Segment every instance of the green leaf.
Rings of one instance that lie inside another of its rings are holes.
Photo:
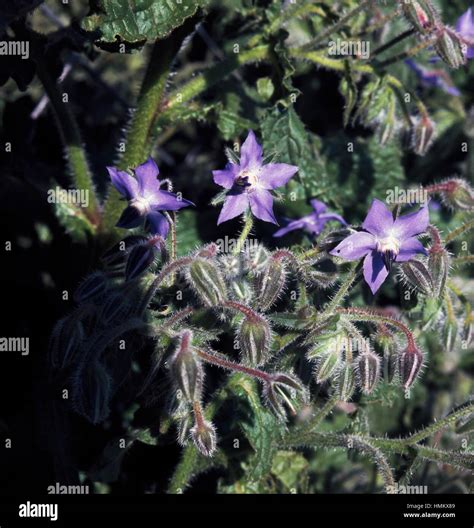
[[[54,209],[54,212],[60,223],[75,242],[86,242],[88,235],[94,234],[95,230],[94,226],[92,225],[84,214],[83,210],[75,205],[71,204],[57,202],[52,204]]]
[[[262,122],[262,129],[264,152],[268,155],[275,154],[275,162],[282,162],[299,166],[298,174],[286,185],[286,206],[291,210],[294,204],[297,213],[301,213],[301,204],[296,204],[296,202],[323,195],[327,192],[327,176],[323,160],[319,152],[321,144],[317,136],[308,132],[303,123],[292,106],[285,108],[276,107],[269,112]]]
[[[241,426],[243,431],[255,452],[249,464],[247,475],[249,481],[257,481],[268,475],[271,469],[274,456],[276,452],[278,444],[281,438],[281,432],[282,426],[274,414],[264,407],[256,390],[256,385],[254,381],[244,376],[237,376],[231,385],[231,390],[240,398],[249,404],[253,415],[249,421],[243,422]]]
[[[83,20],[82,27],[87,31],[101,30],[101,42],[114,42],[118,40],[133,43],[149,40],[153,41],[164,38],[176,28],[182,25],[186,19],[194,15],[198,10],[208,4],[208,0],[182,0],[178,2],[174,0],[98,0],[96,12]]]
[[[177,215],[177,223],[176,227],[178,244],[177,249],[178,257],[185,255],[196,248],[200,241],[199,234],[197,228],[197,216],[195,212],[191,210],[182,210]]]
[[[272,472],[284,485],[289,493],[291,491],[295,492],[298,486],[303,479],[303,474],[308,468],[309,463],[302,454],[296,452],[286,451],[279,451],[274,458],[272,466]]]

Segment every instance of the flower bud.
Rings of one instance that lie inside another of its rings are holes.
[[[448,253],[443,246],[436,244],[429,249],[428,263],[428,267],[433,283],[434,296],[438,298],[442,298],[448,276],[450,265],[450,258]]]
[[[148,240],[144,243],[135,245],[131,250],[126,263],[125,275],[126,281],[130,281],[136,278],[151,267],[154,261],[158,251],[158,248],[154,238]]]
[[[188,281],[205,305],[211,307],[216,306],[223,302],[227,296],[226,287],[221,272],[212,261],[201,258],[195,258],[189,267],[188,272]]]
[[[51,338],[49,348],[49,359],[52,367],[61,370],[66,368],[73,364],[77,356],[85,336],[84,328],[82,323],[77,317],[71,316],[61,319],[55,326]]]
[[[176,350],[171,360],[171,373],[173,378],[185,399],[190,402],[193,402],[200,399],[202,390],[204,375],[201,362],[194,352],[191,344],[192,340],[192,332],[186,330],[181,335],[180,341]]]
[[[105,291],[107,287],[107,278],[104,273],[100,272],[93,273],[84,280],[76,290],[73,297],[76,302],[80,304],[91,300],[100,297]]]
[[[402,11],[404,15],[414,28],[423,34],[427,34],[437,27],[440,21],[439,16],[437,12],[429,0],[401,0],[400,2]]]
[[[349,401],[353,395],[355,388],[355,375],[354,370],[352,365],[346,362],[343,367],[339,371],[337,379],[336,392],[339,399],[343,401]]]
[[[444,27],[441,31],[439,36],[434,46],[435,49],[440,58],[452,68],[456,69],[466,64],[465,46],[459,35],[452,29],[448,27]]]
[[[433,295],[433,283],[431,275],[426,266],[421,260],[413,259],[406,262],[401,265],[402,276],[410,286],[414,287],[422,294],[428,296]]]
[[[264,272],[257,278],[257,291],[259,292],[258,303],[261,310],[266,311],[276,302],[284,287],[286,279],[286,271],[284,263],[281,259],[274,258],[270,258]]]
[[[380,360],[377,354],[370,350],[364,350],[359,356],[356,363],[357,367],[359,385],[365,394],[370,394],[375,387],[379,379],[380,373]]]
[[[189,437],[191,436],[191,431],[193,423],[192,415],[189,411],[188,413],[184,414],[178,418],[177,423],[177,428],[178,432],[177,439],[179,445],[183,446],[183,447],[187,445]]]
[[[194,443],[198,450],[206,457],[212,457],[216,449],[216,444],[217,442],[215,429],[212,423],[203,419],[202,422],[195,425],[190,431],[191,436]]]
[[[443,328],[443,341],[447,351],[452,352],[455,346],[458,334],[458,327],[456,319],[453,317],[448,317],[445,322]]]
[[[316,379],[318,383],[321,383],[332,377],[336,372],[340,364],[341,358],[341,352],[338,346],[331,346],[326,352],[322,354],[318,363]]]
[[[471,211],[474,210],[474,190],[468,182],[460,178],[453,178],[438,185],[432,186],[439,191],[445,205],[454,209],[459,209],[467,211]]]
[[[397,346],[395,341],[392,335],[377,335],[377,341],[378,345],[382,348],[383,352],[383,375],[385,380],[390,384],[395,378],[397,367],[397,360],[398,356],[397,351]]]
[[[145,236],[137,235],[131,235],[117,243],[104,253],[101,259],[104,264],[109,268],[119,266],[124,264],[126,256],[135,245],[146,242],[147,238]]]
[[[121,292],[116,292],[106,297],[99,316],[101,324],[105,326],[117,321],[122,320],[125,318],[130,310],[130,305],[126,297]]]
[[[423,353],[413,344],[409,344],[405,350],[400,354],[399,361],[399,373],[401,381],[405,389],[409,389],[415,381],[423,364]]]
[[[421,156],[424,156],[430,148],[435,138],[435,133],[436,131],[434,122],[433,122],[426,113],[420,117],[416,118],[412,131],[412,147],[415,153]]]
[[[240,325],[239,336],[240,346],[243,358],[247,364],[255,366],[261,365],[267,361],[268,357],[271,335],[270,327],[267,321],[262,317],[257,314],[253,314],[245,317]]]
[[[272,375],[270,380],[264,383],[263,392],[266,401],[279,419],[286,420],[286,415],[285,406],[294,417],[297,413],[297,406],[307,401],[307,396],[305,388],[299,379],[292,375],[284,373],[277,373]]]

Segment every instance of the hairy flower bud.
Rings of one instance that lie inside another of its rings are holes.
[[[84,327],[82,323],[78,318],[72,315],[60,320],[55,326],[51,338],[49,348],[49,359],[52,367],[60,370],[69,367],[74,361],[80,349],[82,343],[85,337]]]
[[[266,311],[276,302],[284,287],[286,279],[286,271],[284,263],[282,259],[270,258],[264,271],[257,279],[258,303],[261,310]]]
[[[255,366],[261,365],[267,361],[271,336],[271,332],[270,327],[265,318],[256,314],[252,314],[245,317],[240,325],[239,334],[240,347],[243,358],[247,364]]]
[[[332,347],[327,351],[321,355],[317,368],[317,374],[316,378],[318,383],[322,383],[330,378],[336,373],[341,361],[341,354],[337,347]]]
[[[383,376],[386,381],[390,383],[394,380],[397,370],[398,365],[397,364],[398,356],[397,349],[397,345],[392,335],[387,333],[383,333],[378,335],[376,339],[377,344],[380,346],[383,352]]]
[[[416,30],[423,34],[427,34],[437,27],[440,21],[439,16],[437,12],[429,0],[401,0],[400,3],[403,14]]]
[[[354,369],[352,365],[346,362],[343,367],[339,370],[337,379],[336,392],[339,399],[343,401],[349,401],[353,395],[355,388],[356,382]]]
[[[399,355],[399,373],[401,381],[405,389],[409,389],[415,381],[423,364],[423,354],[417,347],[410,343],[405,350]]]
[[[178,417],[177,422],[177,440],[179,445],[183,446],[183,447],[187,445],[189,437],[191,436],[191,430],[193,425],[192,414],[189,412]]]
[[[107,296],[104,302],[99,316],[101,324],[105,326],[117,321],[122,320],[126,317],[130,310],[130,305],[126,297],[119,291]]]
[[[460,36],[456,32],[456,31],[448,27],[444,27],[441,31],[439,36],[434,46],[435,49],[440,58],[452,68],[456,69],[466,64],[465,46]]]
[[[197,423],[191,428],[190,432],[193,442],[202,455],[208,457],[212,457],[216,449],[217,440],[215,428],[211,422],[203,420],[201,422]]]
[[[153,244],[146,243],[134,246],[130,253],[126,264],[125,275],[126,281],[131,281],[139,276],[148,269],[153,264],[156,254],[156,249]]]
[[[148,240],[145,236],[137,235],[131,235],[117,243],[104,253],[101,259],[104,264],[108,268],[112,268],[123,265],[126,257],[133,247],[138,244],[144,243]]]
[[[95,272],[86,278],[76,290],[74,294],[74,300],[78,303],[83,303],[99,297],[106,291],[107,285],[107,278],[104,273],[100,272]]]
[[[365,394],[370,394],[374,389],[379,379],[380,373],[380,357],[371,350],[364,350],[359,356],[356,363],[357,367],[358,379],[359,385]]]
[[[226,287],[221,272],[212,261],[202,258],[195,258],[189,267],[188,272],[188,281],[205,305],[211,307],[216,306],[223,302],[227,296]]]
[[[412,131],[412,147],[415,153],[421,156],[424,156],[430,148],[435,138],[436,129],[434,123],[426,113],[420,117],[416,118]]]
[[[444,292],[445,287],[449,272],[450,264],[450,258],[448,252],[442,245],[434,244],[429,250],[428,263],[428,267],[433,283],[434,296],[441,298]]]
[[[422,261],[415,259],[411,259],[401,265],[402,276],[409,285],[413,287],[422,294],[428,296],[433,295],[433,281],[430,273],[426,265]]]
[[[451,353],[454,349],[457,340],[458,332],[458,325],[456,319],[453,317],[448,317],[444,323],[443,330],[443,341],[447,351]]]
[[[271,379],[264,383],[263,392],[266,401],[278,418],[284,421],[287,417],[285,407],[294,417],[297,413],[297,406],[307,401],[307,396],[305,388],[299,379],[292,375],[284,373],[276,373],[271,376]]]
[[[431,188],[433,192],[439,192],[445,205],[453,209],[459,209],[467,211],[471,211],[474,210],[474,190],[470,184],[467,181],[460,178],[452,178],[441,183],[433,185]]]
[[[173,378],[185,399],[190,402],[193,402],[200,399],[202,390],[204,374],[201,362],[195,353],[192,347],[192,332],[186,330],[181,335],[179,344],[171,360],[171,373]]]

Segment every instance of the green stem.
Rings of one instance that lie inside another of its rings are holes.
[[[406,31],[395,37],[388,42],[375,49],[372,53],[372,56],[376,56],[382,53],[401,42],[407,38],[415,34],[416,30],[414,29],[410,29]]]
[[[318,409],[308,422],[297,428],[289,434],[288,441],[297,441],[301,434],[309,433],[315,430],[319,425],[333,410],[339,400],[339,399],[335,392],[320,409]]]
[[[398,62],[403,61],[416,55],[421,51],[429,47],[434,43],[434,39],[428,39],[424,41],[409,49],[390,58],[389,58],[382,62],[377,64],[378,67],[382,69],[387,67]]]
[[[233,255],[238,255],[243,249],[245,243],[253,227],[253,215],[249,212],[247,212],[246,217],[245,223],[243,227],[242,231],[238,239],[237,243],[232,252]]]
[[[469,230],[474,228],[474,219],[464,223],[460,226],[448,234],[445,239],[445,244],[448,244]]]
[[[357,15],[370,5],[374,0],[362,0],[359,5],[344,15],[332,26],[328,28],[318,35],[312,40],[304,45],[300,48],[303,52],[311,49],[315,46],[322,42],[329,37],[334,33],[338,31],[352,18]]]
[[[346,296],[359,274],[360,268],[356,265],[351,271],[344,282],[331,301],[328,303],[324,309],[323,314],[327,314],[331,313],[339,306]]]
[[[189,21],[165,39],[157,41],[153,47],[137,101],[137,106],[127,133],[126,146],[123,156],[118,165],[121,170],[132,169],[144,162],[150,153],[151,148],[150,143],[151,135],[161,110],[164,93],[173,61],[184,39],[195,22]],[[113,231],[119,214],[123,207],[120,195],[115,188],[111,188],[110,193],[105,203],[104,212],[103,228],[107,232]]]
[[[84,148],[80,132],[76,121],[73,115],[69,109],[68,104],[63,102],[61,96],[57,83],[51,77],[45,65],[41,56],[36,56],[37,74],[44,87],[55,115],[57,126],[65,148],[69,165],[72,175],[74,183],[77,189],[87,191],[89,195],[89,204],[86,210],[86,215],[93,225],[97,225],[100,220],[99,207],[91,172]]]

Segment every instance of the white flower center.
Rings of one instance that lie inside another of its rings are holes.
[[[389,253],[395,256],[399,254],[400,248],[400,242],[395,236],[391,235],[387,237],[377,240],[377,251],[381,253]]]
[[[247,186],[253,187],[258,186],[259,174],[259,169],[243,169],[238,175],[238,182],[244,185],[249,185]]]
[[[145,197],[141,196],[140,196],[131,201],[131,206],[135,207],[140,213],[142,216],[147,214],[151,211],[151,207],[149,202]]]

